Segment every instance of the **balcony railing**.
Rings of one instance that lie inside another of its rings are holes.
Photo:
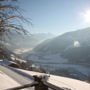
[[[32,83],[20,86],[8,89],[6,90],[17,90],[31,87],[35,87],[35,90],[49,90],[50,87],[50,90],[72,90],[69,88],[64,87],[64,88],[56,86],[48,82],[47,81],[49,77],[46,75],[42,76],[38,76],[36,75],[32,77],[34,77],[34,82],[32,82]]]

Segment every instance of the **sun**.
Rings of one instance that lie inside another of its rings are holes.
[[[87,10],[80,15],[83,17],[85,23],[90,23],[90,9]]]

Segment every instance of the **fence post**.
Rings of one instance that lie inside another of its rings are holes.
[[[45,76],[40,76],[34,75],[33,77],[36,79],[34,80],[38,82],[37,86],[36,84],[35,86],[35,90],[48,90],[48,86],[44,85],[43,81],[41,80],[44,79],[46,80]]]

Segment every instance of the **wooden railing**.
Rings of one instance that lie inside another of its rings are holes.
[[[33,76],[34,78],[34,82],[33,82],[29,84],[24,85],[12,88],[6,89],[9,90],[17,90],[31,87],[35,87],[35,90],[49,90],[49,88],[53,90],[72,90],[68,88],[64,88],[56,86],[48,82],[47,83],[48,76],[44,75],[45,76],[39,76],[35,75]]]

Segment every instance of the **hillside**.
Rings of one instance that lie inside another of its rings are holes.
[[[54,37],[54,35],[46,33],[35,33],[37,34],[26,35],[22,35],[24,36],[20,38],[19,36],[15,37],[17,36],[13,37],[13,40],[16,40],[13,42],[20,42],[16,45],[18,45],[20,49],[20,47],[25,48],[33,48],[43,41],[50,38]]]
[[[26,58],[34,63],[40,65],[45,68],[49,71],[53,73],[54,74],[62,75],[71,77],[79,79],[86,79],[87,76],[90,75],[90,69],[89,71],[90,67],[90,28],[86,28],[84,29],[78,30],[76,31],[68,32],[64,34],[59,36],[52,39],[47,40],[35,47],[33,50]],[[80,70],[77,69],[80,68]],[[56,71],[58,72],[55,72]]]
[[[80,46],[86,46],[86,47],[90,45],[90,28],[86,28],[86,29],[79,30],[71,32],[68,32],[55,38],[48,41],[49,42],[46,41],[39,45],[35,48],[34,49],[33,51],[38,52],[42,52],[43,54],[43,51],[46,55],[48,52],[50,55],[50,51],[52,53],[61,53],[65,50],[69,48],[70,48],[74,47],[74,43],[77,42],[79,42]]]
[[[27,50],[28,48],[29,50],[29,51],[33,49],[31,48],[33,48],[39,44],[43,41],[50,38],[54,37],[54,35],[47,33],[39,33],[28,35],[22,35],[22,36],[18,34],[17,34],[14,32],[13,31],[11,36],[10,34],[8,39],[7,37],[5,38],[7,43],[6,42],[6,46],[9,50],[14,51],[18,53],[20,52],[21,53],[26,52]],[[18,43],[17,44],[17,42],[18,42]],[[18,48],[18,51],[17,50]],[[21,52],[21,51],[22,51],[23,52]]]

